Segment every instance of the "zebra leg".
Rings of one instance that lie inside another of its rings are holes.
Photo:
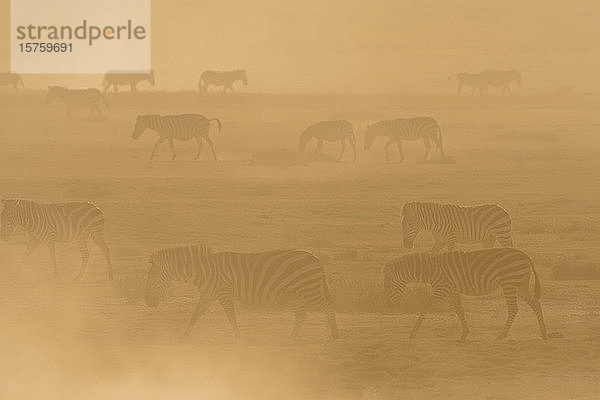
[[[399,152],[400,158],[400,162],[401,164],[404,160],[404,156],[402,148],[401,141],[397,141],[396,144],[397,148]]]
[[[233,328],[235,337],[239,340],[241,337],[239,329],[237,323],[233,299],[230,295],[223,295],[219,297],[219,301],[226,314],[229,321]]]
[[[57,278],[58,274],[57,267],[55,249],[55,242],[52,240],[50,240],[46,242],[49,249],[50,254],[53,267],[54,271],[54,278]]]
[[[322,148],[323,146],[323,141],[322,139],[318,139],[317,141],[317,145],[316,149],[318,154],[323,154]]]
[[[209,145],[211,149],[212,154],[215,162],[216,160],[217,162],[217,156],[215,150],[213,141],[209,138],[211,137],[206,136],[205,139]]]
[[[547,331],[540,302],[536,299],[530,294],[525,295],[519,292],[519,297],[523,298],[523,299],[532,309],[536,315],[538,322],[540,333],[543,339],[547,339]]]
[[[295,324],[293,329],[288,339],[288,344],[295,342],[297,335],[307,318],[307,313],[305,309],[304,303],[300,300],[296,306],[295,317]]]
[[[80,279],[84,276],[87,266],[89,258],[89,250],[88,250],[85,238],[82,238],[78,240],[78,245],[81,255],[82,259],[82,263],[80,269],[80,270],[76,278],[76,279]]]
[[[424,306],[421,312],[418,313],[418,317],[412,330],[410,335],[410,339],[414,339],[421,325],[425,315],[427,311],[428,311],[442,298],[447,295],[447,290],[438,287],[433,289],[433,292],[430,299]]]
[[[429,140],[430,139],[424,138],[423,141],[424,141],[425,149],[424,161],[426,161],[430,152],[431,148],[431,144]]]
[[[390,161],[389,152],[389,148],[392,144],[396,143],[391,139],[386,143],[385,148],[386,163]]]
[[[200,136],[196,136],[195,138],[197,142],[198,148],[197,154],[195,158],[195,160],[198,160],[200,157],[202,149],[202,139]]]
[[[461,323],[462,329],[461,341],[465,341],[469,333],[469,331],[461,301],[460,294],[455,292],[450,295],[450,300]]]
[[[161,142],[162,143],[165,139],[166,138],[160,137],[159,138],[155,144],[153,148],[153,150],[150,157],[150,160],[153,160],[154,157],[156,152],[157,148]]]
[[[136,93],[137,91],[136,82],[131,82],[130,85],[131,91],[132,93]]]
[[[108,247],[101,232],[100,232],[92,237],[92,239],[96,245],[101,251],[106,258],[108,273],[108,280],[113,280],[113,272],[110,254],[109,248]]]
[[[40,242],[36,239],[30,238],[25,251],[20,262],[17,270],[14,276],[15,280],[20,274],[27,257],[32,253],[34,249],[38,246]]]
[[[500,334],[497,336],[496,340],[501,340],[506,338],[518,311],[517,296],[518,288],[511,286],[503,287],[503,291],[507,305],[508,313],[507,319],[504,327]]]
[[[345,151],[346,145],[345,139],[342,139],[341,142],[342,146],[341,151],[339,155],[336,160],[339,161],[341,160],[343,155]]]
[[[172,137],[169,137],[168,139],[172,153],[172,161],[175,161],[176,157],[175,149],[174,146],[174,142]]]
[[[209,301],[201,297],[193,312],[190,320],[188,324],[184,333],[184,336],[189,336],[193,327],[194,327],[199,317],[203,315],[214,300],[213,298]]]

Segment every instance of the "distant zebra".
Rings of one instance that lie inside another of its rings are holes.
[[[346,148],[346,141],[350,143],[353,151],[353,161],[356,161],[356,143],[354,129],[350,122],[343,120],[336,120],[332,121],[321,121],[306,128],[300,136],[299,143],[300,151],[305,151],[308,142],[313,138],[317,140],[317,151],[322,155],[322,146],[324,141],[331,142],[337,141],[341,142],[342,148],[337,160],[341,160]]]
[[[189,335],[197,320],[214,301],[218,300],[225,312],[233,328],[236,338],[240,337],[234,306],[234,300],[249,305],[263,306],[286,305],[293,304],[295,315],[295,325],[288,340],[294,340],[307,317],[307,307],[319,307],[325,311],[332,339],[338,338],[338,330],[323,267],[315,256],[306,251],[300,250],[273,251],[257,253],[235,253],[227,252],[213,253],[209,247],[193,245],[160,250],[152,255],[150,259],[151,266],[148,272],[146,294],[146,304],[151,307],[157,307],[171,281],[185,281],[197,286],[201,294],[209,297],[207,302],[204,296],[196,306],[184,334]]]
[[[96,111],[99,115],[103,115],[101,104],[108,108],[108,104],[100,91],[94,88],[82,89],[69,89],[59,86],[49,86],[46,101],[48,104],[57,99],[62,102],[67,106],[67,115],[69,119],[72,119],[71,111],[73,106],[90,107],[90,116]]]
[[[521,87],[521,72],[516,70],[502,71],[489,70],[481,73],[482,86],[481,91],[487,94],[487,90],[488,86],[492,86],[500,88],[502,94],[511,92],[510,85],[512,82],[516,82]]]
[[[25,87],[22,79],[20,75],[15,73],[11,73],[10,72],[6,73],[0,73],[0,86],[11,86],[14,88],[15,92],[18,92],[19,83],[21,87]]]
[[[105,74],[103,78],[103,92],[106,94],[109,88],[112,87],[116,94],[118,91],[118,86],[122,86],[129,85],[131,92],[137,92],[137,85],[139,82],[146,81],[153,86],[155,86],[154,70],[150,70],[150,72],[120,71],[110,71]]]
[[[384,288],[392,304],[399,302],[405,290],[407,282],[421,282],[431,284],[432,288],[431,298],[419,314],[409,338],[415,338],[426,312],[442,299],[448,297],[462,325],[461,339],[465,340],[469,332],[461,302],[460,294],[475,296],[487,295],[501,288],[507,304],[508,316],[504,327],[496,340],[505,339],[518,312],[517,297],[523,299],[533,310],[537,317],[542,339],[548,338],[540,303],[541,285],[532,260],[522,251],[510,248],[500,248],[466,252],[452,252],[434,256],[423,253],[410,254],[391,261],[383,268],[384,280]],[[531,275],[534,279],[534,289],[532,294],[529,287]]]
[[[168,139],[172,153],[172,160],[174,161],[176,157],[173,140],[187,141],[193,138],[197,141],[198,147],[198,151],[195,159],[198,160],[202,150],[202,140],[206,141],[210,147],[215,162],[217,158],[213,142],[209,136],[210,121],[216,121],[221,132],[221,123],[219,119],[215,118],[209,119],[199,114],[163,115],[139,115],[137,118],[132,138],[137,140],[145,129],[150,129],[155,131],[159,134],[159,138],[154,147],[150,157],[151,161],[154,158],[158,145]]]
[[[199,82],[199,88],[201,91],[208,92],[209,86],[223,86],[223,92],[227,92],[228,88],[231,92],[234,92],[233,85],[236,81],[241,81],[246,87],[248,83],[246,70],[235,70],[233,71],[228,71],[224,72],[220,71],[206,71],[202,73]]]
[[[0,218],[0,239],[7,241],[17,225],[23,227],[29,232],[29,241],[17,273],[17,277],[27,256],[41,243],[46,243],[50,251],[55,277],[57,276],[57,268],[55,252],[55,242],[64,242],[77,241],[82,258],[82,264],[77,278],[83,278],[89,258],[89,253],[86,242],[90,237],[106,257],[108,269],[108,279],[113,280],[113,274],[109,251],[104,239],[104,218],[101,210],[91,203],[85,202],[77,202],[46,204],[41,204],[26,200],[2,200],[3,208]]]
[[[463,206],[425,202],[411,202],[404,205],[402,212],[403,241],[406,248],[412,248],[417,234],[422,231],[430,232],[434,235],[435,242],[432,252],[437,253],[447,245],[449,251],[454,251],[456,243],[482,243],[484,247],[489,248],[493,247],[496,240],[504,247],[512,247],[513,243],[511,235],[511,219],[507,211],[498,205],[491,204],[467,207]]]
[[[440,151],[442,157],[444,157],[441,129],[437,121],[429,117],[418,117],[414,118],[402,118],[391,120],[384,120],[367,126],[364,145],[365,150],[369,150],[377,136],[387,136],[389,139],[385,147],[386,161],[390,161],[389,152],[389,147],[395,143],[400,154],[400,163],[404,160],[401,142],[403,140],[413,141],[422,139],[425,146],[425,151],[424,160],[426,160],[430,152],[431,146],[430,140],[435,144]]]
[[[484,86],[484,82],[482,74],[476,73],[459,73],[451,76],[447,79],[457,78],[456,79],[458,85],[457,90],[457,95],[460,95],[463,86],[471,87],[472,89],[471,95],[474,95],[477,88],[482,95],[482,87]]]

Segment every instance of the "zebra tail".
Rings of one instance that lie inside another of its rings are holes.
[[[209,123],[211,122],[209,121],[216,121],[218,125],[218,131],[221,132],[222,126],[221,121],[219,119],[215,118],[210,118],[212,119],[208,119]]]
[[[440,126],[438,126],[438,143],[441,156],[443,159],[444,155],[443,145],[442,138],[442,131]]]
[[[324,297],[326,304],[327,304],[331,305],[333,300],[330,292],[328,286],[325,276],[325,273],[323,273],[322,282],[323,280],[323,289]]]

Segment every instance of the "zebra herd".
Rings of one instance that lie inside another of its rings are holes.
[[[414,281],[432,285],[432,297],[419,313],[410,337],[414,339],[426,313],[436,303],[446,298],[450,300],[462,326],[461,340],[465,340],[469,333],[460,299],[460,294],[482,296],[501,288],[509,311],[505,325],[497,339],[506,338],[518,310],[517,298],[523,299],[536,313],[542,338],[547,339],[547,334],[540,303],[541,285],[532,260],[522,251],[512,248],[511,221],[507,212],[498,205],[487,205],[468,207],[444,204],[411,202],[402,208],[404,247],[412,248],[418,231],[430,231],[437,242],[430,253],[413,253],[392,260],[383,267],[383,290],[391,305],[397,303],[402,299],[407,284]],[[184,334],[189,335],[197,320],[213,302],[218,301],[224,310],[236,337],[240,337],[235,310],[235,302],[258,306],[284,305],[295,313],[295,324],[288,340],[294,341],[307,317],[307,310],[317,308],[324,312],[331,339],[339,338],[332,297],[330,293],[323,265],[317,257],[308,251],[296,249],[252,253],[214,252],[207,246],[191,245],[160,250],[150,255],[146,284],[145,302],[150,307],[157,307],[172,281],[184,281],[196,286],[202,296],[195,308]],[[102,212],[92,203],[39,204],[26,200],[2,200],[3,208],[0,218],[0,238],[6,242],[17,226],[21,226],[28,232],[30,239],[22,261],[43,241],[48,246],[56,276],[55,242],[77,241],[82,257],[82,263],[78,278],[83,278],[89,256],[85,240],[91,238],[105,255],[108,266],[108,280],[113,278],[110,254],[103,237],[104,219]],[[486,249],[468,252],[453,251],[456,243],[482,243]],[[495,240],[505,247],[493,248]],[[448,247],[448,252],[439,252],[444,246]],[[533,277],[533,292],[529,287]]]

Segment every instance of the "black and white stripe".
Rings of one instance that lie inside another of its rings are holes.
[[[154,158],[158,145],[168,139],[172,153],[172,161],[176,158],[173,140],[185,141],[195,139],[198,146],[198,151],[195,160],[199,159],[202,148],[202,140],[206,141],[210,147],[215,162],[217,158],[213,142],[209,136],[210,121],[216,121],[221,132],[221,123],[219,119],[214,118],[210,119],[198,114],[164,115],[141,115],[137,117],[136,123],[132,137],[137,140],[145,129],[150,129],[155,131],[159,134],[159,138],[154,146],[150,159]]]
[[[94,88],[82,89],[69,89],[59,86],[49,86],[46,101],[48,104],[56,99],[64,103],[67,107],[67,115],[70,120],[71,118],[71,111],[73,106],[78,107],[90,107],[90,115],[94,113],[94,111],[101,115],[103,114],[101,107],[102,104],[108,109],[108,104],[100,91]]]
[[[365,135],[365,140],[364,144],[365,150],[369,150],[377,136],[384,136],[389,138],[385,148],[386,160],[389,161],[389,147],[395,143],[400,155],[400,161],[404,160],[401,143],[402,140],[414,141],[415,140],[423,140],[425,147],[425,152],[424,159],[426,160],[430,151],[432,142],[437,146],[440,151],[442,157],[444,156],[441,129],[437,121],[429,117],[418,117],[414,118],[402,118],[391,120],[383,120],[368,126]]]
[[[0,236],[2,240],[7,241],[16,227],[21,225],[29,234],[29,241],[20,267],[19,272],[25,259],[39,243],[46,243],[49,248],[54,270],[54,275],[57,276],[57,270],[55,252],[55,242],[66,242],[77,241],[82,258],[82,262],[78,278],[82,278],[85,272],[89,257],[89,253],[86,242],[90,238],[98,246],[106,258],[108,269],[108,277],[111,281],[113,276],[109,250],[104,240],[104,219],[102,211],[90,202],[77,202],[46,204],[40,204],[27,200],[2,200],[3,206],[1,217]]]
[[[233,71],[206,71],[202,73],[198,84],[201,91],[207,92],[210,85],[214,86],[223,87],[223,92],[225,92],[229,89],[232,93],[234,91],[233,86],[234,82],[241,81],[244,85],[248,85],[247,75],[245,70],[235,70]]]
[[[111,86],[116,94],[118,91],[118,86],[130,86],[131,92],[137,92],[137,84],[140,82],[146,81],[153,86],[155,85],[154,71],[150,69],[150,72],[124,71],[110,71],[105,74],[103,78],[103,90],[105,94]]]
[[[322,146],[324,141],[330,142],[341,141],[342,148],[337,160],[341,160],[346,148],[346,142],[350,143],[353,151],[353,161],[356,161],[356,143],[353,125],[349,121],[343,120],[334,120],[332,121],[322,121],[314,124],[306,128],[300,136],[299,143],[299,147],[301,151],[305,151],[309,141],[314,138],[317,142],[317,151],[322,154]]]
[[[416,236],[420,231],[432,232],[435,242],[432,252],[437,253],[447,245],[449,251],[455,250],[455,243],[482,243],[485,248],[493,247],[496,240],[502,247],[512,247],[513,243],[511,235],[511,219],[507,211],[498,205],[492,204],[473,206],[468,207],[455,205],[426,202],[411,202],[404,205],[402,212],[403,241],[406,248],[413,248]]]
[[[412,254],[395,259],[383,268],[385,290],[391,303],[399,302],[406,288],[406,283],[419,282],[430,284],[432,288],[431,298],[420,313],[411,333],[411,338],[415,337],[425,314],[436,302],[448,297],[462,325],[462,340],[465,340],[469,332],[461,302],[460,295],[483,296],[491,293],[498,289],[502,289],[508,307],[508,315],[505,325],[497,339],[502,339],[506,337],[518,311],[517,298],[523,299],[533,310],[537,317],[541,336],[546,340],[547,334],[540,303],[541,291],[540,282],[531,259],[522,251],[510,248],[501,248],[466,252],[450,252],[435,256],[424,253]],[[532,294],[529,287],[532,274],[534,281],[534,289]]]
[[[0,73],[0,86],[12,86],[16,93],[18,91],[19,85],[24,88],[24,84],[22,79],[20,75],[15,73],[7,72],[9,73]]]
[[[331,308],[331,300],[326,282],[324,269],[317,258],[309,252],[301,250],[274,251],[258,253],[233,253],[227,252],[213,253],[207,246],[187,246],[160,250],[150,257],[151,266],[147,278],[146,302],[149,307],[156,307],[172,280],[185,281],[196,286],[209,300],[201,299],[194,311],[185,332],[187,336],[199,317],[213,301],[218,300],[223,308],[233,328],[236,338],[240,336],[234,308],[234,300],[244,304],[260,306],[287,305],[291,303],[295,312],[295,325],[289,339],[294,340],[307,316],[307,307],[318,307],[325,310],[332,338],[338,338],[338,331],[334,314]]]

